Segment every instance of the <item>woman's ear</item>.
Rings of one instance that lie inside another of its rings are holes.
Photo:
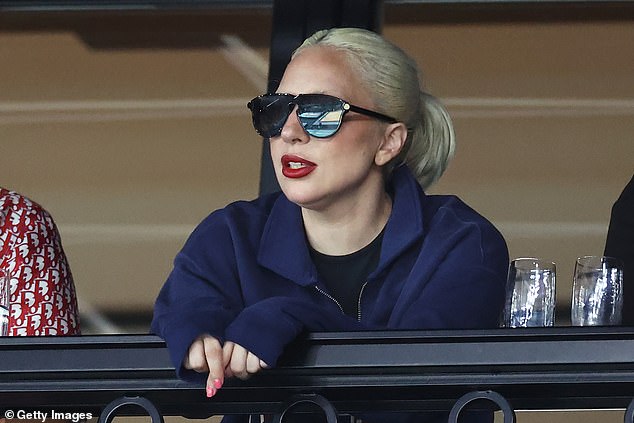
[[[401,121],[396,123],[390,124],[386,127],[383,135],[383,139],[375,155],[375,165],[382,166],[389,162],[400,153],[403,148],[404,148],[408,133],[407,127]]]

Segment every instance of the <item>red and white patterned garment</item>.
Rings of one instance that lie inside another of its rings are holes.
[[[78,310],[73,278],[64,253],[57,228],[50,214],[38,204],[19,194],[0,187],[0,268],[11,275],[9,335],[15,336],[36,335],[74,335],[80,333]]]

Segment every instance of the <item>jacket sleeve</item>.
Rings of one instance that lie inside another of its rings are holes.
[[[222,216],[216,212],[206,219],[192,234],[179,254],[175,257],[174,266],[155,303],[151,331],[164,339],[168,345],[171,358],[179,377],[188,380],[198,380],[199,376],[196,372],[182,368],[182,363],[191,343],[201,334],[209,334],[223,342],[226,327],[238,314],[242,307],[240,290],[230,232],[223,222]]]
[[[273,368],[276,364],[285,347],[303,331],[350,331],[368,329],[353,318],[343,314],[339,308],[333,304],[326,305],[307,298],[285,297],[271,297],[244,309],[240,314],[229,326],[226,331],[226,339],[235,342],[253,353]]]

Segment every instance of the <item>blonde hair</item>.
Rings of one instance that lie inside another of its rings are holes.
[[[315,46],[327,46],[344,52],[351,66],[359,75],[362,83],[370,92],[377,111],[393,117],[407,126],[408,136],[403,150],[389,165],[388,171],[403,163],[407,164],[423,188],[427,188],[441,177],[454,153],[455,147],[455,136],[450,116],[439,100],[421,89],[418,66],[414,60],[401,49],[376,33],[367,30],[355,28],[335,28],[316,32],[310,37],[293,53],[293,57],[305,49]]]

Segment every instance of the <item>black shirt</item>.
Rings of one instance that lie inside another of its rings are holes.
[[[375,269],[379,262],[381,246],[384,231],[382,231],[372,242],[360,250],[343,256],[335,256],[323,254],[310,247],[310,253],[319,275],[327,288],[328,292],[339,304],[345,314],[358,318],[359,311],[358,306],[360,294],[367,280],[368,275]]]

